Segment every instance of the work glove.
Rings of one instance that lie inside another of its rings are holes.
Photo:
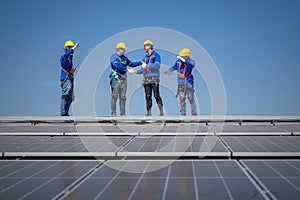
[[[147,64],[143,62],[142,63],[142,68],[145,69],[147,68]]]
[[[185,59],[180,56],[177,56],[177,58],[181,60],[183,62],[185,62]]]
[[[163,74],[170,75],[173,73],[173,72],[169,70],[167,70],[163,72],[165,73]]]
[[[61,85],[60,83],[62,90],[64,87],[64,81],[61,81]]]
[[[136,71],[132,69],[127,69],[127,72],[130,74],[136,74]]]
[[[73,50],[77,50],[79,45],[79,42],[78,42],[73,46],[75,47],[72,47]]]

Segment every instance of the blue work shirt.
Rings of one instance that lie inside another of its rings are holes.
[[[110,58],[110,62],[112,70],[116,71],[117,73],[122,75],[126,75],[127,70],[127,66],[134,67],[136,67],[142,64],[143,63],[139,61],[137,62],[132,62],[124,55],[120,56],[116,53],[114,54],[112,54]],[[112,73],[111,73],[109,77],[111,77]]]
[[[142,74],[146,77],[156,77],[160,76],[160,72],[161,58],[159,54],[156,51],[152,50],[151,54],[146,54],[144,58],[143,57],[143,62],[147,64],[147,69],[148,67],[149,71],[146,71],[146,70],[142,68],[138,70],[137,69],[137,74]]]
[[[175,63],[175,64],[168,69],[171,71],[176,71],[183,75],[186,78],[181,78],[178,74],[178,76],[177,80],[178,84],[185,84],[186,82],[186,81],[191,84],[195,83],[194,82],[193,78],[192,71],[195,66],[195,61],[191,59],[187,60],[184,61],[186,62],[182,62],[179,58]],[[185,74],[184,72],[185,70]]]
[[[60,64],[62,68],[66,70],[68,72],[70,72],[73,67],[73,54],[74,50],[72,49],[70,49],[66,51],[65,52],[61,57],[60,60]],[[71,78],[62,70],[61,69],[60,81],[72,80],[71,79],[73,78]]]

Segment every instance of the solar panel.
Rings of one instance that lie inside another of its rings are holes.
[[[0,185],[0,199],[15,199],[19,198],[26,199],[40,199],[42,196],[48,199],[51,199],[70,186],[75,183],[89,171],[93,169],[99,165],[102,161],[59,161],[0,161],[0,174],[1,178]]]
[[[71,125],[52,124],[50,125],[38,125],[34,126],[24,125],[14,125],[16,126],[8,125],[4,125],[0,126],[0,135],[101,135],[105,133],[105,135],[110,135],[108,134],[115,135],[137,135],[141,130],[146,127],[142,125],[121,125],[115,126],[111,124],[109,125],[100,125],[96,124],[84,125],[75,125],[77,126]]]
[[[271,193],[274,198],[279,199],[294,199],[299,198],[300,192],[300,160],[244,160],[242,161],[245,165],[251,172],[265,189]]]
[[[260,192],[251,182],[235,161],[175,161],[163,168],[152,172],[136,173],[121,172],[110,168],[105,165],[102,166],[92,174],[81,184],[63,196],[67,199],[72,199],[73,197],[89,199],[105,199],[109,198],[116,199],[143,199],[145,198],[156,199],[227,199],[231,198],[238,199],[262,199],[263,197]],[[142,167],[145,171],[153,165],[163,162],[171,162],[169,161],[162,161],[153,160],[149,161],[107,161],[110,162],[117,162],[116,165],[129,168],[138,166]]]
[[[215,118],[210,122],[209,118],[201,117],[192,118],[168,117],[164,118],[158,117],[122,117],[118,119],[109,117],[81,117],[78,121],[71,118],[49,117],[22,117],[0,118],[0,199],[103,199],[107,198],[114,199],[296,199],[300,194],[300,136],[300,122],[299,117],[279,117],[231,116],[226,118],[226,122],[221,132],[221,119]]]
[[[187,124],[189,125],[180,124],[178,125],[170,124],[165,126],[163,125],[154,125],[148,126],[144,129],[141,131],[139,135],[182,135],[213,135],[213,131],[211,130],[209,126],[202,125],[196,124]]]
[[[143,136],[139,136],[131,140],[122,150],[117,152],[117,156],[178,156],[176,157],[183,156],[230,156],[230,154],[224,146],[217,137],[212,136],[208,137],[196,136],[198,137],[189,137],[163,136],[149,137]]]
[[[234,156],[300,156],[300,138],[296,136],[232,136],[224,137],[224,136],[220,138],[222,138],[232,151]]]
[[[37,136],[0,136],[1,142],[0,150],[4,155],[5,157],[14,156],[79,156],[114,156],[119,147],[129,140],[130,137],[92,137],[84,136],[86,137],[70,136],[49,137]]]
[[[217,129],[218,125],[213,125],[212,129],[215,129],[220,130],[221,128],[221,131],[217,131],[217,135],[291,135],[295,132],[300,132],[300,125],[295,124],[289,125],[283,124],[285,125],[265,125],[258,124],[254,125],[242,125],[244,126],[236,125],[224,125],[222,128],[220,127]]]

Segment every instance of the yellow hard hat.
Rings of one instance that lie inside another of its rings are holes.
[[[68,47],[72,47],[75,46],[74,42],[70,40],[69,40],[65,42],[64,47],[64,48]]]
[[[179,53],[180,56],[190,56],[191,55],[190,51],[191,50],[187,48],[183,48]]]
[[[153,42],[150,40],[145,40],[143,44],[143,47],[148,44],[152,45],[153,47]]]
[[[120,42],[116,45],[116,49],[123,48],[121,49],[126,49],[126,44],[124,42]]]

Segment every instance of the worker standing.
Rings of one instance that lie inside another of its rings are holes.
[[[111,92],[111,114],[112,116],[116,116],[116,103],[119,97],[120,114],[121,116],[125,116],[126,115],[125,106],[126,101],[127,81],[127,71],[131,73],[135,72],[131,69],[127,69],[127,66],[133,67],[137,67],[143,63],[139,61],[137,62],[132,62],[124,55],[126,50],[126,44],[123,42],[119,42],[116,46],[116,53],[112,54],[110,58],[111,69],[112,69],[111,73],[109,77],[110,78]]]
[[[197,115],[196,109],[196,105],[194,95],[195,90],[194,89],[194,79],[192,73],[192,71],[195,66],[195,61],[190,58],[191,52],[190,54],[190,49],[186,48],[184,48],[179,52],[179,56],[177,56],[177,60],[174,65],[169,68],[170,69],[164,72],[165,74],[170,75],[172,71],[177,71],[178,73],[178,79],[177,77],[178,87],[176,97],[179,97],[179,102],[181,107],[180,111],[182,116],[186,116],[186,101],[185,103],[186,97],[187,97],[189,101],[190,102],[192,115],[195,116]]]
[[[69,116],[69,109],[74,98],[73,94],[74,86],[74,75],[75,69],[73,63],[73,56],[75,49],[76,51],[79,44],[79,43],[74,44],[74,42],[70,40],[69,39],[66,43],[65,41],[64,49],[65,53],[61,56],[60,60],[61,68],[61,73],[60,78],[62,91],[61,102],[61,116]]]
[[[159,90],[160,74],[161,57],[160,56],[153,48],[153,43],[151,40],[147,40],[143,42],[143,47],[146,54],[144,58],[143,57],[142,68],[136,71],[137,74],[143,74],[144,77],[143,84],[145,92],[146,104],[147,113],[146,116],[151,116],[152,102],[152,91],[154,94],[154,96],[158,105],[158,106],[160,113],[159,115],[162,116],[164,115],[162,98],[161,98]]]

